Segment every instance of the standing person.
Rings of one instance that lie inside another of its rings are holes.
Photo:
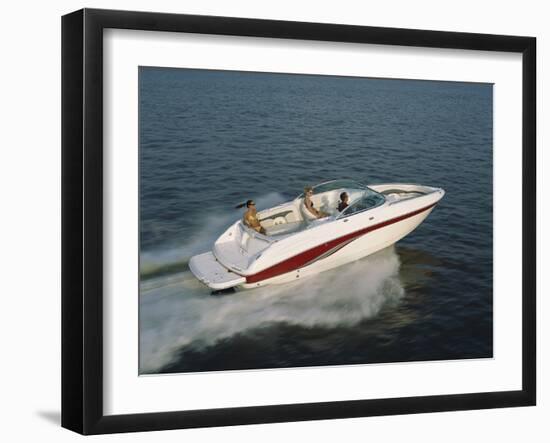
[[[248,201],[244,204],[239,205],[235,208],[241,208],[246,205],[247,209],[243,217],[243,223],[247,226],[251,228],[260,233],[265,235],[266,233],[265,229],[261,226],[260,222],[257,217],[257,211],[254,200],[246,200]]]
[[[349,206],[349,196],[346,192],[342,192],[340,195],[340,201],[338,205],[338,211],[341,212]]]

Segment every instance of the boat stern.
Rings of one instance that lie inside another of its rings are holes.
[[[192,257],[189,262],[189,269],[197,279],[210,288],[216,291],[222,290],[238,286],[246,282],[246,278],[229,270],[218,261],[212,252],[207,252]]]

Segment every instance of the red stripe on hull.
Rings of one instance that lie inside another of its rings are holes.
[[[434,203],[426,207],[380,223],[345,235],[322,244],[283,261],[277,264],[255,274],[246,277],[246,283],[254,283],[284,274],[300,268],[312,262],[318,257],[342,243],[359,237],[367,233],[401,221],[419,214],[434,207],[437,203]]]

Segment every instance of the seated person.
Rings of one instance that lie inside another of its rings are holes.
[[[238,205],[237,208],[240,208],[246,205],[247,209],[243,217],[243,223],[247,226],[260,233],[265,235],[266,233],[265,229],[261,225],[257,217],[257,211],[254,200],[248,200],[245,204]]]
[[[341,212],[345,210],[349,205],[349,196],[346,192],[342,192],[340,195],[340,201],[337,208],[339,212]]]
[[[309,213],[313,215],[313,217],[319,219],[328,216],[328,214],[327,214],[322,211],[316,209],[311,199],[311,198],[313,194],[313,190],[311,187],[308,187],[304,188],[304,205],[306,209]]]

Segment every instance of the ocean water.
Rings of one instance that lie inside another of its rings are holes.
[[[140,225],[140,280],[139,333],[141,373],[186,372],[480,358],[492,358],[493,347],[492,114],[493,104],[492,85],[463,83],[155,68],[139,68]],[[299,282],[216,297],[187,270],[190,256],[210,250],[213,241],[243,213],[233,207],[251,197],[260,209],[295,198],[305,186],[340,178],[351,178],[365,183],[410,182],[445,188],[446,195],[423,224],[397,244],[365,259]]]

